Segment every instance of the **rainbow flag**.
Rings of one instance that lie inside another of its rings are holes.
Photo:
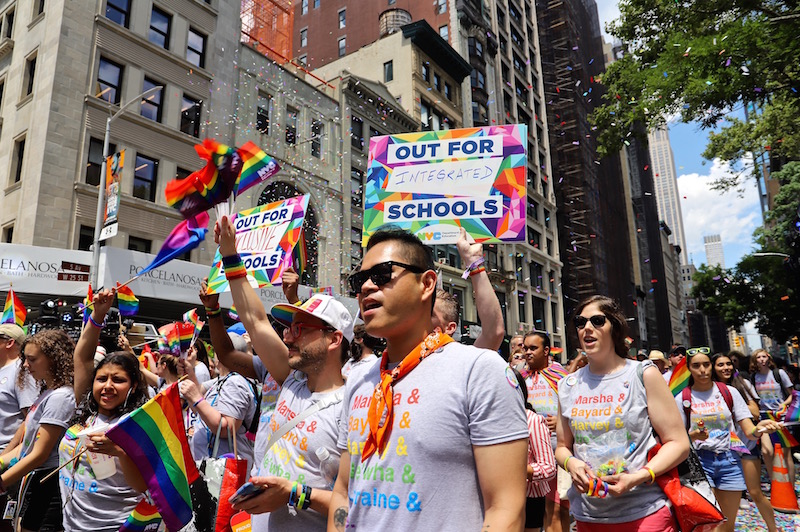
[[[553,362],[548,367],[538,372],[553,390],[558,394],[558,382],[569,373],[560,364]]]
[[[168,340],[165,336],[161,335],[157,338],[158,352],[161,353],[166,354],[170,353],[170,349]]]
[[[688,386],[690,375],[687,365],[688,357],[684,357],[674,368],[669,383],[669,388],[673,395],[676,396],[683,391],[682,390]]]
[[[203,340],[200,340],[203,344],[205,348],[207,354],[210,359],[216,358],[215,357],[215,351],[211,343],[207,342]]]
[[[796,446],[800,445],[795,438],[791,435],[786,427],[783,427],[769,436],[773,444],[779,444],[786,448],[796,447]],[[774,421],[781,421],[776,413],[767,411],[767,416]]]
[[[139,301],[136,297],[131,289],[127,286],[121,286],[117,282],[117,290],[118,306],[120,314],[124,316],[133,316],[137,314],[139,307]]]
[[[191,323],[196,326],[199,320],[199,317],[197,312],[197,308],[194,308],[189,311],[183,314],[182,319],[183,322],[187,322]]]
[[[16,295],[13,290],[9,289],[6,299],[0,323],[11,323],[23,328],[27,314],[27,309]]]
[[[305,230],[301,228],[299,238],[296,246],[292,252],[296,254],[297,261],[296,266],[296,270],[302,281],[302,277],[307,268],[307,245],[305,235]]]
[[[730,431],[730,449],[733,451],[744,454],[750,454],[750,452],[742,440],[738,436],[734,431]]]
[[[119,528],[119,532],[156,532],[158,529],[162,520],[161,516],[156,507],[148,502],[146,498],[143,498],[134,509],[123,525]]]
[[[269,156],[254,143],[248,141],[241,147],[237,151],[242,160],[242,168],[233,190],[234,198],[246,190],[268,179],[279,171],[280,167],[274,159]]]
[[[321,287],[311,288],[311,294],[319,293],[331,296],[334,296],[334,290],[332,286],[328,286],[326,287]]]
[[[796,423],[800,422],[800,392],[793,390],[792,393],[792,400],[788,406],[784,405],[786,407],[781,409],[786,411],[784,413],[783,421],[787,423]]]
[[[189,486],[198,479],[199,474],[190,451],[186,435],[177,383],[173,383],[142,406],[124,417],[106,433],[109,438],[122,448],[138,468],[147,486],[156,508],[161,515],[167,530],[177,532],[192,520],[192,503]]]
[[[91,310],[88,306],[93,300],[93,290],[90,282],[89,284],[87,295],[83,302],[82,307],[82,319],[84,327],[88,321],[91,314]]]
[[[191,323],[177,323],[176,326],[178,332],[180,349],[181,353],[188,351],[192,343],[194,335],[195,329],[195,325]]]
[[[189,219],[184,220],[175,226],[167,238],[153,261],[140,272],[137,276],[141,276],[158,267],[197,247],[205,238],[209,221],[209,215],[204,211]]]
[[[180,338],[176,323],[170,323],[159,328],[158,330],[159,334],[165,338],[166,342],[167,352],[177,356],[179,356],[181,351],[180,348]],[[159,339],[159,350],[162,346],[161,339]]]

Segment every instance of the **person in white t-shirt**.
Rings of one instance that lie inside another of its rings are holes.
[[[354,326],[354,339],[350,346],[350,353],[342,368],[342,376],[346,380],[353,368],[357,366],[371,363],[377,361],[377,355],[376,353],[385,349],[385,343],[382,339],[378,339],[368,334],[362,321]]]

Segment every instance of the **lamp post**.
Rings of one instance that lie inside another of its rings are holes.
[[[110,138],[110,127],[112,122],[117,118],[129,107],[136,102],[147,99],[159,91],[163,89],[163,86],[156,86],[149,89],[123,105],[113,114],[107,117],[103,145],[103,152],[100,175],[100,182],[97,205],[93,243],[93,255],[90,273],[90,283],[96,288],[99,276],[100,240],[102,229],[106,199],[106,169]]]

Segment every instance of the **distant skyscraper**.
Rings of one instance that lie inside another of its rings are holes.
[[[708,266],[719,266],[724,269],[725,268],[724,253],[720,234],[715,235],[710,235],[704,236],[704,241],[706,256],[706,262]]]
[[[670,143],[668,130],[664,127],[660,127],[648,134],[650,156],[653,167],[653,173],[659,217],[674,231],[669,238],[670,243],[681,248],[680,258],[682,266],[688,264],[688,257],[683,224],[674,158]]]

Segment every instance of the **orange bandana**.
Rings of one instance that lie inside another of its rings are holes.
[[[388,352],[384,352],[381,362],[381,381],[376,385],[368,414],[368,421],[370,430],[363,449],[361,461],[363,462],[376,451],[382,453],[389,442],[389,434],[393,425],[393,385],[409,373],[425,358],[441,347],[455,340],[444,333],[433,332],[408,354],[399,365],[392,370],[388,370]]]

